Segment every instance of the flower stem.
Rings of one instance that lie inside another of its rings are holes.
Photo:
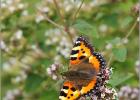
[[[56,10],[58,14],[59,15],[61,20],[63,23],[64,25],[64,17],[61,13],[60,8],[56,0],[53,0],[54,4],[55,4]]]
[[[71,25],[75,22],[77,15],[79,12],[84,2],[84,0],[82,0],[82,1],[79,7],[75,13],[73,17],[73,19]]]
[[[137,24],[137,19],[132,26],[130,30],[125,37],[126,38],[128,38],[129,37],[136,26]]]

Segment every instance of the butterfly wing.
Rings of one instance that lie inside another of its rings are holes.
[[[92,64],[92,67],[98,72],[102,63],[100,62],[104,61],[102,56],[100,55],[102,54],[96,53],[94,52],[94,48],[89,43],[85,37],[81,36],[76,40],[76,41],[72,49],[70,57],[70,66],[68,67],[74,67],[74,66],[79,64],[84,61],[84,63],[86,59],[86,63],[88,63]]]
[[[71,52],[70,59],[70,63],[71,65],[78,64],[84,59],[87,58],[92,55],[93,49],[92,47],[87,41],[84,37],[80,36],[76,41]]]
[[[63,86],[60,93],[59,100],[76,100],[80,95],[80,91],[79,90],[75,88],[73,83],[69,81],[65,81],[63,84]]]
[[[99,73],[100,69],[106,67],[106,63],[102,55],[99,53],[94,52],[89,58],[89,63],[91,63],[93,67],[94,69],[95,67],[96,73]],[[94,92],[96,88],[95,88],[98,83],[97,82],[97,77],[94,76],[92,80],[89,82],[87,86],[83,86],[81,90],[80,91],[81,95],[87,95],[91,92]]]

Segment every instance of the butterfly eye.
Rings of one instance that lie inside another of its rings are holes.
[[[80,50],[83,51],[83,49]]]

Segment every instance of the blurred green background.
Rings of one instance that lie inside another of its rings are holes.
[[[4,100],[58,100],[58,97],[61,85],[63,81],[61,77],[60,73],[66,71],[69,64],[69,56],[73,45],[72,41],[74,41],[78,36],[83,35],[88,37],[91,44],[95,47],[95,51],[103,54],[107,62],[108,66],[113,68],[113,73],[109,82],[108,85],[116,89],[119,94],[123,86],[128,86],[132,89],[138,89],[138,78],[140,62],[138,59],[138,16],[138,10],[139,5],[137,0],[1,0],[1,6],[0,10],[1,14],[0,19],[0,30],[1,28],[0,37],[0,46],[2,54],[1,65],[2,65],[1,70],[2,82],[1,99]],[[119,95],[120,100],[131,100],[131,98],[127,99],[121,99],[123,95]],[[136,98],[132,98],[132,100],[137,100],[139,95],[136,95]]]

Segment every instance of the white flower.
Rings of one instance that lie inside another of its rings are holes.
[[[12,65],[16,64],[17,62],[16,58],[13,57],[9,59],[9,63]]]
[[[139,93],[139,90],[136,88],[134,88],[133,91],[136,95],[137,94]]]
[[[66,12],[68,12],[72,9],[72,5],[67,5],[65,9]]]
[[[52,64],[51,66],[51,70],[54,71],[56,70],[56,64]]]
[[[27,75],[25,71],[21,71],[20,74],[22,78],[22,79],[26,79],[27,77]]]
[[[27,16],[28,15],[28,11],[26,10],[25,9],[22,13],[23,16]]]
[[[99,30],[102,32],[106,32],[108,28],[107,25],[103,24],[99,26]]]
[[[8,90],[5,97],[4,96],[4,100],[14,100],[15,98],[13,92],[14,91]]]
[[[66,49],[64,49],[59,52],[63,55],[63,56],[67,58],[68,56],[69,58],[69,51],[68,53]]]
[[[12,13],[17,9],[13,6],[9,6],[8,8],[11,13]],[[8,1],[9,0],[7,0],[7,1]]]
[[[58,41],[58,37],[54,37],[53,39],[52,37],[52,42],[55,43]]]
[[[140,66],[140,61],[138,59],[135,63],[136,66]]]
[[[31,44],[31,48],[34,50],[37,49],[37,45],[33,44],[32,46]]]
[[[3,67],[3,71],[10,71],[12,67],[10,65],[8,62],[6,62],[4,63],[2,69]]]
[[[90,6],[95,6],[99,5],[99,1],[98,0],[94,0],[90,3],[93,5]]]
[[[48,75],[51,75],[52,73],[51,68],[47,68],[46,70]]]
[[[19,95],[20,94],[20,90],[18,89],[14,89],[13,91],[14,95]]]
[[[43,19],[44,21],[44,16],[42,15],[38,15],[35,20],[37,24],[38,23],[41,22]]]
[[[9,5],[13,3],[13,0],[6,0],[6,3]]]
[[[54,73],[52,76],[53,81],[54,80],[58,79],[57,78],[57,77]]]
[[[15,38],[19,40],[20,39],[21,39],[23,35],[23,31],[22,30],[18,30],[15,34]]]
[[[21,9],[22,9],[26,6],[22,3],[20,3],[19,5],[18,3],[18,8]]]
[[[45,42],[46,45],[51,45],[52,43],[53,42],[49,39],[48,38]]]
[[[22,80],[20,76],[16,76],[18,77],[14,78],[13,82],[14,80],[14,83],[18,83],[22,81],[20,80]]]
[[[0,49],[6,49],[6,45],[4,41],[0,40]]]
[[[136,98],[137,96],[137,94],[133,94],[135,93],[131,94],[131,97],[130,97],[132,100]]]
[[[56,63],[60,63],[61,62],[61,58],[58,54],[56,57],[55,55],[54,62]]]
[[[123,93],[120,91],[118,94],[119,97],[123,96]]]
[[[108,50],[112,48],[112,44],[110,43],[108,43],[105,48]]]
[[[1,3],[1,8],[6,8],[7,4],[6,6],[6,3]]]
[[[140,17],[138,17],[137,19],[138,23],[140,21]]]
[[[126,38],[124,40],[123,38],[123,43],[126,44],[127,44],[129,40]]]
[[[50,9],[48,7],[44,7],[40,10],[43,12],[47,13]]]
[[[61,34],[61,33],[60,29],[56,28],[55,30],[54,28],[54,34],[60,36]]]

